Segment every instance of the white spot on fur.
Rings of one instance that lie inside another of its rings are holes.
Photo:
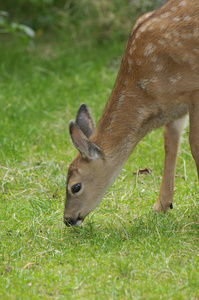
[[[177,22],[180,21],[180,18],[176,16],[176,17],[173,18],[173,21]]]
[[[170,83],[175,84],[178,82],[179,82],[179,81],[182,77],[180,73],[177,73],[177,74],[169,78]]]
[[[147,89],[148,83],[149,82],[148,79],[141,79],[138,81],[138,85],[144,90]]]
[[[192,37],[192,34],[190,33],[185,33],[180,35],[182,36],[180,37],[187,39]]]
[[[169,39],[171,38],[171,35],[169,33],[165,33],[167,34],[164,34],[164,38]]]
[[[160,20],[158,18],[154,18],[150,20],[152,21],[150,22],[156,22]]]
[[[165,41],[163,40],[158,40],[158,44],[163,45],[165,44]]]
[[[155,62],[153,63],[157,62],[158,58],[157,55],[153,55],[155,56],[152,56],[150,60],[152,61],[150,62]]]
[[[147,57],[151,54],[152,54],[156,47],[156,46],[151,43],[150,43],[145,47],[144,56]]]
[[[154,83],[155,83],[159,80],[158,79],[157,77],[153,77],[150,81]]]
[[[137,122],[141,123],[145,118],[146,110],[147,109],[144,109],[140,107],[137,109],[137,116],[136,114]]]
[[[179,4],[179,6],[185,6],[186,5],[186,1],[181,1]]]
[[[197,68],[198,68],[198,63],[196,57],[194,55],[186,54],[183,56],[183,61],[189,63],[193,71],[194,70]]]
[[[132,69],[132,60],[130,59],[128,59],[128,72],[130,73]]]
[[[166,12],[166,13],[160,15],[161,18],[165,18],[169,17],[171,13],[170,12]]]
[[[116,106],[116,109],[119,109],[123,103],[124,103],[125,99],[124,93],[122,93],[119,97],[119,99]]]
[[[124,83],[125,88],[128,84],[128,81],[126,79],[124,82]]]
[[[176,40],[175,39],[175,44],[176,46],[181,47],[182,45],[182,43],[180,41]]]
[[[163,25],[162,23],[160,26],[161,29],[164,29],[165,27],[164,23]]]
[[[155,30],[154,29],[153,25],[152,27],[151,25],[148,30],[151,31]]]
[[[135,37],[136,39],[139,38],[140,34],[141,33],[137,32]]]
[[[194,28],[193,33],[194,38],[198,38],[199,36],[199,28]]]
[[[175,29],[173,32],[174,37],[175,36],[179,36],[179,31],[178,33]]]
[[[150,21],[148,21],[147,27],[150,27],[148,29],[149,31],[153,31],[154,29],[153,23],[157,22],[158,20],[160,23],[160,19],[156,18],[152,18],[154,19],[150,19]]]
[[[173,7],[172,6],[171,11],[177,11],[177,7]]]
[[[146,30],[146,26],[142,26],[140,29],[141,32],[144,32]]]
[[[163,66],[161,65],[156,65],[155,68],[156,73],[157,72],[161,72],[163,70]]]
[[[133,46],[132,49],[132,51],[135,51],[136,50],[136,46]]]
[[[116,113],[113,113],[110,118],[110,123],[111,125],[114,121],[116,117]]]
[[[153,22],[150,20],[148,20],[146,26],[146,27],[150,27],[148,26],[152,25]]]
[[[136,61],[136,65],[140,66],[142,62],[140,61],[142,60],[138,59]]]
[[[191,19],[191,17],[190,16],[187,16],[183,17],[183,20],[186,21],[190,21]]]
[[[193,51],[198,54],[199,54],[199,49],[194,48]]]

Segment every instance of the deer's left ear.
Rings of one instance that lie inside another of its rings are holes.
[[[74,145],[79,151],[83,157],[85,157],[91,160],[95,160],[97,159],[101,156],[103,156],[103,153],[101,149],[95,144],[88,140],[88,139],[84,134],[77,124],[73,121],[72,120],[69,124],[69,129],[71,138]]]
[[[82,104],[79,108],[78,113],[77,111],[76,122],[77,124],[86,137],[89,138],[92,134],[95,128],[94,123],[94,121],[86,105],[84,104]]]

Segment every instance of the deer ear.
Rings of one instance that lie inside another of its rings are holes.
[[[88,110],[87,106],[84,104],[82,104],[79,108],[76,118],[76,122],[79,127],[87,138],[89,138],[92,134],[94,130],[94,121],[89,111]]]
[[[88,139],[84,134],[77,124],[73,121],[72,120],[69,124],[69,130],[72,141],[75,147],[78,149],[82,156],[87,158],[91,160],[95,160],[102,156],[103,154],[102,150],[95,144],[88,140]]]

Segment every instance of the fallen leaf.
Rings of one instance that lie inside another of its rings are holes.
[[[146,175],[152,172],[153,171],[149,168],[144,168],[146,169],[141,169],[133,173],[133,175],[139,175],[143,174]]]
[[[32,265],[33,265],[35,264],[30,262],[26,264],[22,269],[22,271],[26,269],[27,268],[28,268]]]

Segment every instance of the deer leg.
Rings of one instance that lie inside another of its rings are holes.
[[[195,161],[197,169],[198,175],[198,179],[199,177],[199,103],[193,103],[189,105],[190,123],[190,131],[189,138],[191,149],[192,155]]]
[[[172,204],[174,192],[174,186],[175,172],[178,150],[182,134],[186,124],[187,116],[186,114],[183,118],[177,120],[170,123],[164,127],[164,142],[165,154],[164,169],[162,181],[158,199],[154,206],[155,211],[159,213],[160,212],[166,213],[169,208],[172,208]]]

